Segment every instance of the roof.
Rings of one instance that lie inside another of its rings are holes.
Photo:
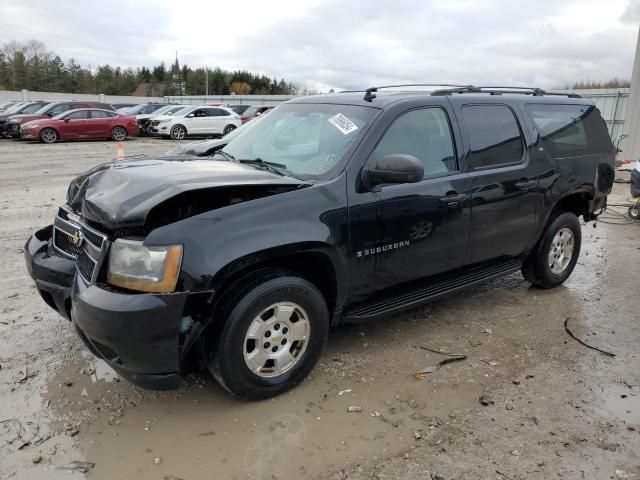
[[[384,90],[375,92],[375,97],[370,100],[365,100],[365,91],[359,92],[348,92],[299,97],[288,101],[287,103],[317,103],[334,104],[355,105],[376,108],[385,108],[393,103],[427,97],[436,98],[447,98],[456,103],[462,102],[469,103],[476,101],[485,101],[489,99],[494,103],[500,99],[508,99],[510,103],[529,103],[588,104],[592,104],[591,100],[584,98],[571,98],[563,94],[556,95],[551,92],[546,95],[542,94],[538,95],[509,92],[505,91],[498,94],[471,92],[460,93],[456,92],[433,94],[439,90],[422,90],[421,91],[413,90]]]

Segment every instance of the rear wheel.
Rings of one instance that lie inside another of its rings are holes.
[[[176,125],[171,129],[170,133],[171,137],[175,140],[183,140],[186,136],[186,132],[187,134],[185,127],[181,125]]]
[[[634,220],[639,220],[640,218],[640,203],[637,204],[629,208],[628,213],[629,217]]]
[[[44,128],[40,133],[40,138],[41,142],[51,144],[51,143],[55,143],[59,138],[58,132],[52,128]]]
[[[236,127],[235,125],[226,125],[223,131],[223,135],[226,135],[237,128]]]
[[[535,285],[542,288],[553,288],[563,283],[571,274],[577,262],[581,246],[581,229],[579,221],[575,214],[569,212],[565,212],[556,216],[549,224],[535,249],[524,262],[522,272],[525,278]]]
[[[291,389],[306,377],[319,359],[327,338],[329,325],[329,315],[325,300],[316,287],[306,280],[285,272],[273,272],[243,283],[248,286],[237,295],[227,298],[226,307],[222,309],[223,326],[219,332],[209,331],[203,338],[201,343],[203,358],[209,370],[224,389],[241,398],[254,400],[274,396]]]
[[[127,130],[123,127],[117,126],[113,128],[111,132],[111,136],[112,140],[117,141],[122,141],[126,139],[127,135]]]

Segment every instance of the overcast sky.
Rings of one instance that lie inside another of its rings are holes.
[[[171,63],[177,50],[181,64],[250,70],[322,90],[330,88],[359,88],[378,84],[406,82],[442,82],[560,87],[578,80],[604,80],[613,77],[630,78],[640,19],[640,0],[284,0],[202,1],[66,0],[59,2],[35,0],[5,0],[0,5],[0,43],[37,39],[65,59],[72,57],[86,67],[107,63],[124,67]]]

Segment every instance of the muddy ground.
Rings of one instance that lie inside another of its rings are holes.
[[[104,364],[92,358],[65,320],[44,305],[25,271],[22,246],[32,231],[51,223],[72,176],[115,155],[112,142],[68,143],[50,145],[0,140],[0,264],[5,268],[0,278],[0,478],[31,479],[85,478],[98,479],[415,479],[640,479],[640,223],[628,224],[620,217],[608,214],[596,227],[583,226],[583,253],[571,278],[561,288],[545,291],[532,288],[518,274],[377,323],[339,327],[332,332],[326,353],[310,378],[296,389],[273,400],[251,403],[234,400],[204,373],[187,377],[178,391],[148,392],[119,380]],[[169,141],[137,140],[125,142],[126,154],[163,153],[173,144]],[[447,365],[419,380],[413,374],[446,357],[419,347],[465,354],[468,359]],[[615,354],[613,358],[582,346],[564,332],[565,319],[573,332],[585,341]],[[96,464],[87,474],[61,467],[76,460]],[[616,185],[612,202],[626,201],[628,185]],[[350,406],[362,407],[362,412],[349,413]]]

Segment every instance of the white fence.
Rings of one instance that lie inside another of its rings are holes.
[[[135,103],[162,102],[182,104],[197,104],[215,103],[264,105],[275,105],[297,97],[293,95],[225,95],[191,96],[142,97],[126,96],[115,96],[99,94],[78,94],[47,92],[23,91],[0,91],[0,103],[15,100],[19,101],[40,100],[60,101],[65,100],[89,100],[110,103]],[[616,142],[622,133],[629,99],[629,88],[620,88],[618,89],[603,89],[569,90],[593,101],[600,110],[607,125],[612,140]]]
[[[136,103],[159,102],[164,102],[166,98],[162,97],[121,96],[117,96],[100,94],[84,94],[70,93],[48,92],[21,90],[23,91],[8,91],[0,90],[0,103],[11,101],[37,101],[41,100],[52,101],[69,101],[74,100],[97,101],[107,103]]]

